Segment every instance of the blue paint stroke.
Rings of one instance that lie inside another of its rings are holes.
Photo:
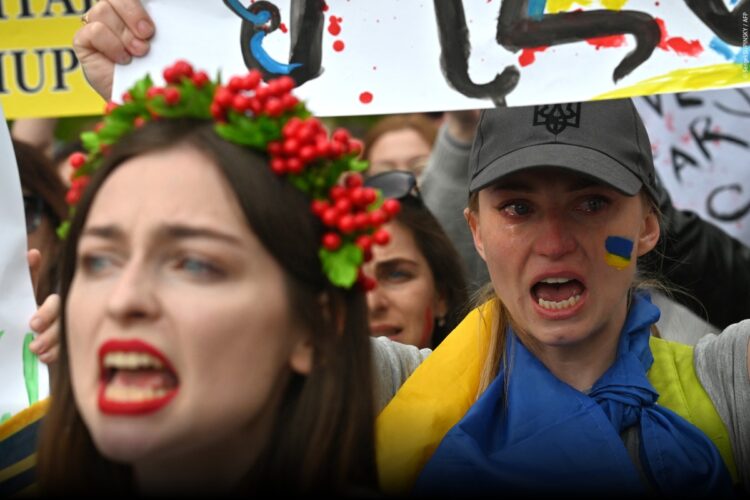
[[[726,59],[731,61],[735,59],[735,54],[733,50],[725,42],[718,38],[719,37],[714,36],[710,42],[709,45],[710,48],[721,55]]]
[[[296,68],[302,66],[300,63],[284,64],[277,61],[270,57],[262,46],[263,40],[266,34],[265,32],[259,31],[251,38],[250,46],[251,52],[255,59],[268,71],[275,74],[282,74],[287,75]]]
[[[605,247],[608,253],[629,260],[633,249],[634,244],[632,240],[626,238],[615,236],[609,236],[605,242]]]
[[[260,25],[264,24],[270,20],[271,16],[269,12],[263,10],[260,14],[255,14],[246,9],[238,0],[226,0],[228,5],[232,8],[233,11],[243,19],[250,22],[255,25]]]
[[[529,0],[528,13],[529,17],[536,20],[540,20],[543,16],[545,11],[546,5],[546,0]]]

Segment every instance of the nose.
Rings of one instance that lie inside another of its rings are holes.
[[[125,266],[117,278],[117,281],[107,300],[107,314],[117,321],[124,324],[155,317],[159,309],[154,287],[154,273],[149,271],[141,260],[131,259]]]
[[[372,318],[384,313],[388,308],[389,301],[388,300],[387,292],[379,282],[376,287],[368,292],[367,293],[367,300],[369,315]]]
[[[565,220],[560,214],[551,214],[546,216],[541,226],[540,231],[536,238],[534,247],[537,254],[556,260],[574,251],[577,246],[576,241],[573,234]]]

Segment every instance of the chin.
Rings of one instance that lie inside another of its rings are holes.
[[[134,422],[130,421],[123,421],[109,423],[101,422],[94,428],[89,428],[93,440],[96,447],[103,456],[112,461],[125,464],[132,464],[151,457],[155,455],[155,451],[162,449],[164,445],[163,436],[159,433],[150,432]]]

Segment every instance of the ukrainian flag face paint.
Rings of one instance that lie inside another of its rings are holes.
[[[633,241],[627,238],[615,236],[609,236],[605,242],[607,264],[619,270],[625,269],[630,263],[634,244]]]

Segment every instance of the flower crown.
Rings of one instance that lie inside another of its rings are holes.
[[[260,71],[252,70],[244,76],[233,76],[226,85],[211,80],[204,71],[195,71],[189,63],[181,60],[163,70],[165,87],[155,86],[149,75],[138,81],[122,97],[122,104],[107,103],[102,121],[93,130],[80,135],[86,153],[73,153],[69,159],[73,172],[66,200],[70,206],[70,219],[93,173],[98,169],[112,144],[128,133],[150,121],[171,118],[189,118],[215,120],[215,132],[227,141],[268,153],[273,173],[285,178],[311,198],[311,210],[326,227],[318,254],[325,274],[334,285],[347,288],[358,282],[366,291],[374,288],[375,280],[362,274],[361,265],[372,258],[371,246],[387,244],[391,236],[381,226],[400,211],[400,202],[394,199],[383,199],[379,191],[364,186],[361,174],[369,164],[358,159],[363,146],[344,129],[337,129],[330,137],[324,127],[291,92],[296,84],[291,77],[283,77],[263,83]],[[71,223],[69,219],[58,228],[59,237],[65,238]]]

